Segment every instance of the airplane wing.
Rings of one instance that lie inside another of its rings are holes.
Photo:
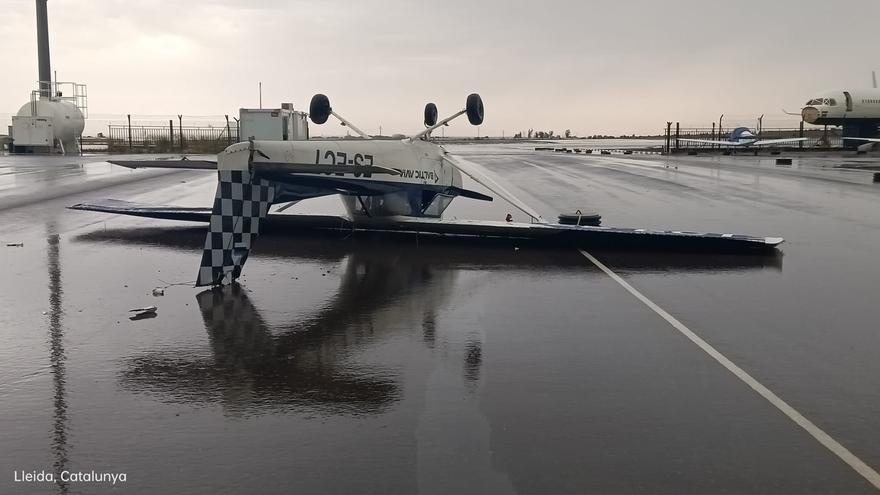
[[[699,139],[687,139],[679,138],[678,141],[683,142],[703,144],[707,144],[724,146],[735,147],[739,147],[744,146],[745,143],[742,143],[731,141],[701,140]]]
[[[267,227],[288,234],[299,232],[350,235],[360,233],[394,235],[415,234],[474,240],[486,239],[491,240],[507,239],[516,242],[527,242],[558,247],[603,248],[649,251],[669,249],[687,251],[711,251],[732,252],[762,250],[771,250],[783,242],[782,238],[749,236],[726,233],[702,233],[682,231],[661,231],[627,228],[474,220],[448,220],[427,218],[397,217],[361,219],[355,224],[348,218],[337,216],[294,214],[271,214],[261,218]],[[211,208],[189,208],[169,206],[154,206],[115,200],[107,200],[97,203],[73,205],[71,209],[84,210],[174,220],[186,220],[207,223],[211,221]]]
[[[761,140],[751,143],[751,146],[762,146],[778,144],[796,142],[807,141],[808,138],[785,138],[783,139]]]
[[[856,140],[870,142],[876,143],[880,142],[880,139],[876,138],[851,137],[844,137],[841,139],[848,140]]]
[[[170,220],[205,222],[210,221],[211,207],[185,207],[162,205],[152,205],[112,199],[106,199],[90,203],[79,203],[69,207],[69,209],[91,211]]]
[[[109,163],[129,168],[160,168],[183,169],[192,169],[217,170],[217,162],[206,160],[191,160],[185,159],[171,160],[162,159],[152,160],[109,160]]]

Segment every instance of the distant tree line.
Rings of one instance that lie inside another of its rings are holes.
[[[562,135],[556,134],[553,130],[545,131],[536,131],[532,129],[525,130],[514,134],[513,139],[573,139],[623,139],[627,138],[631,139],[638,138],[653,138],[662,137],[662,135],[650,135],[622,134],[617,136],[613,135],[597,134],[580,137],[573,134],[570,129],[566,129]]]
[[[577,136],[572,134],[570,129],[566,129],[562,136],[555,134],[554,130],[544,131],[536,131],[532,129],[528,129],[528,131],[521,131],[513,135],[514,139],[522,139],[524,136],[528,139],[544,139],[563,138],[567,139],[572,138],[577,138]]]

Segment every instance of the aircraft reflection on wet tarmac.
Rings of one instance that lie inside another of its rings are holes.
[[[356,350],[364,348],[398,322],[421,322],[426,342],[431,346],[434,338],[434,312],[454,285],[455,271],[431,269],[429,262],[418,257],[407,259],[385,256],[379,251],[351,253],[337,295],[313,315],[300,321],[269,323],[263,318],[243,287],[237,284],[201,292],[196,297],[211,344],[212,358],[172,357],[163,350],[130,359],[122,378],[124,386],[135,390],[158,393],[173,401],[221,402],[228,411],[245,414],[290,408],[337,414],[369,414],[379,412],[401,394],[393,372],[384,369],[354,365],[346,359]],[[473,359],[465,357],[465,376],[475,379],[480,374],[473,370]]]
[[[206,357],[160,349],[127,359],[120,377],[124,387],[173,402],[220,403],[231,414],[253,414],[290,409],[323,414],[377,414],[401,396],[401,387],[393,370],[351,364],[350,355],[387,336],[390,328],[421,328],[425,345],[432,348],[438,333],[434,316],[455,287],[457,274],[466,270],[551,272],[594,269],[575,250],[502,248],[496,245],[458,245],[441,242],[340,239],[329,240],[324,236],[290,236],[267,234],[255,250],[255,258],[283,258],[286,262],[344,260],[346,265],[337,294],[312,316],[289,322],[267,322],[257,309],[260,299],[283,297],[284,290],[251,293],[239,284],[202,292],[196,296],[209,337],[212,356]],[[623,271],[716,271],[781,269],[781,256],[644,253],[604,253],[603,260]],[[116,243],[199,251],[204,237],[204,227],[128,228],[97,231],[75,237],[78,242]],[[483,344],[476,340],[467,343],[462,357],[464,382],[479,381]]]

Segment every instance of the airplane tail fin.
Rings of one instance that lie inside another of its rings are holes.
[[[238,278],[249,254],[253,238],[258,234],[260,221],[265,219],[275,198],[275,187],[268,181],[255,177],[249,170],[219,170],[218,175],[218,184],[210,219],[210,228],[207,234],[197,279],[196,286],[219,285],[231,282]]]

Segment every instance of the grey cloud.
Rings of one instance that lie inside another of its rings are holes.
[[[488,107],[483,133],[497,134],[531,128],[609,133],[657,131],[666,120],[709,123],[721,113],[744,116],[779,113],[780,106],[795,107],[811,94],[826,87],[867,86],[877,51],[871,42],[880,5],[876,0],[853,0],[829,4],[815,0],[709,2],[692,0],[595,2],[441,1],[190,1],[52,0],[49,4],[53,64],[64,77],[89,84],[91,110],[97,114],[165,114],[218,115],[256,104],[256,82],[263,81],[265,103],[291,101],[303,108],[313,92],[326,92],[343,114],[373,132],[381,122],[385,130],[413,131],[419,128],[421,105],[431,99],[450,112],[460,106],[467,92],[480,90]],[[26,54],[8,61],[7,77],[0,79],[0,112],[12,112],[24,102],[37,77],[33,3],[24,1],[7,6],[0,32],[4,42]],[[446,132],[471,135],[476,131],[459,123]],[[339,127],[323,127],[318,133],[338,134]]]

